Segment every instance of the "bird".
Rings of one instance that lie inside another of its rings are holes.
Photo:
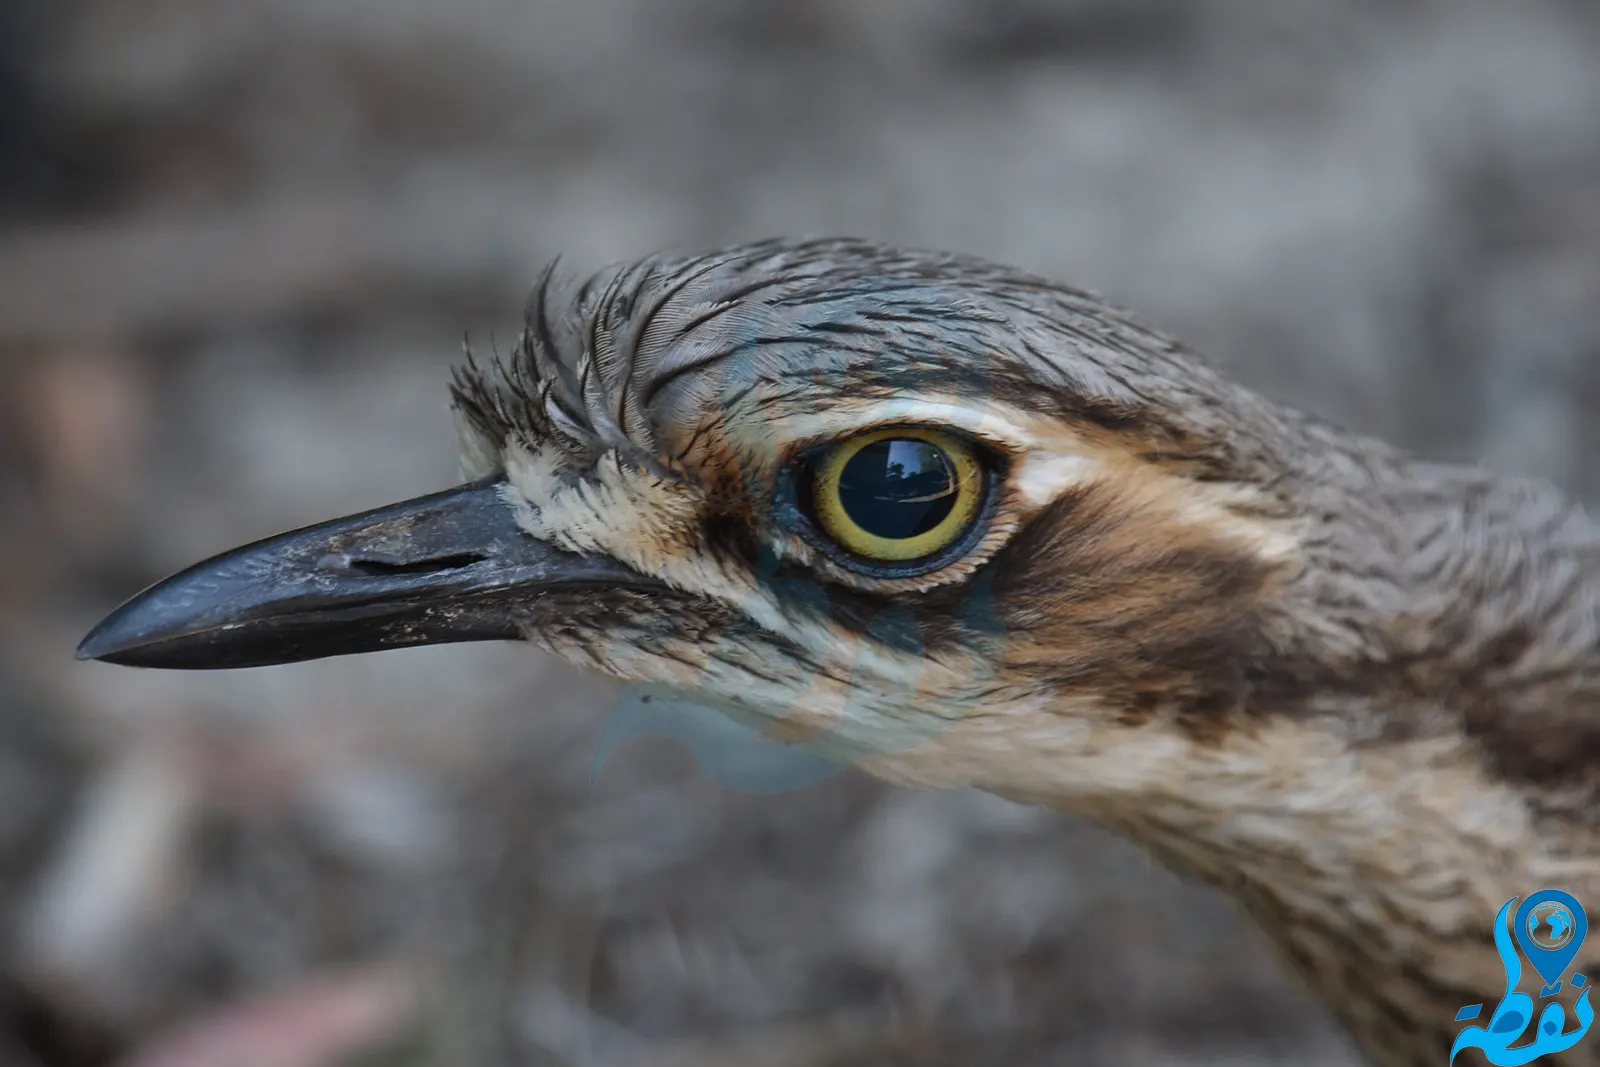
[[[1600,533],[1581,505],[1544,481],[1418,458],[1241,386],[1173,338],[1086,291],[975,257],[844,238],[788,238],[692,254],[660,253],[572,278],[554,263],[535,279],[518,344],[487,358],[468,352],[449,383],[464,458],[461,483],[428,496],[269,538],[196,565],[131,599],[85,637],[78,658],[158,669],[250,667],[443,642],[524,640],[581,667],[695,696],[905,787],[971,787],[1087,818],[1138,843],[1165,866],[1232,896],[1373,1065],[1401,1067],[1449,1063],[1462,1009],[1509,993],[1492,932],[1501,905],[1548,886],[1600,901]],[[1540,1062],[1600,1064],[1600,1038]],[[1572,967],[1600,973],[1600,954],[1585,948]]]

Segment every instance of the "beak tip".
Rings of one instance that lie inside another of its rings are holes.
[[[113,624],[118,616],[113,615],[94,627],[79,643],[74,654],[77,661],[125,662],[120,656],[136,647],[139,642],[117,634]]]

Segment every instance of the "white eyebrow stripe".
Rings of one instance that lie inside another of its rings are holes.
[[[1103,461],[1085,453],[1057,451],[1066,443],[1058,434],[1041,435],[1036,419],[999,403],[978,407],[952,399],[923,395],[915,397],[900,397],[789,416],[766,431],[793,440],[840,436],[895,422],[920,423],[966,431],[978,437],[1004,442],[1019,454],[1011,479],[1027,509],[1036,509],[1048,505],[1069,489],[1090,480],[1103,465]]]
[[[780,448],[793,442],[842,436],[898,422],[947,427],[1004,442],[1020,451],[1038,446],[1036,436],[1021,419],[1006,417],[1010,413],[998,405],[976,408],[967,403],[923,395],[916,397],[897,397],[865,403],[842,403],[827,410],[787,414],[779,419],[760,422],[761,430]]]
[[[1040,508],[1052,503],[1068,489],[1089,482],[1103,464],[1093,457],[1079,454],[1045,454],[1030,452],[1024,456],[1012,474],[1013,485],[1029,507]]]

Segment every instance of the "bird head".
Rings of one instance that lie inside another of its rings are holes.
[[[1193,739],[1246,714],[1261,664],[1290,644],[1288,596],[1303,566],[1285,442],[1304,443],[1287,415],[1221,378],[1174,343],[1078,291],[976,260],[845,241],[771,242],[687,258],[655,257],[570,284],[548,270],[535,285],[520,343],[508,359],[467,359],[452,383],[468,481],[456,489],[266,540],[195,566],[126,603],[86,638],[79,655],[137,666],[191,668],[250,666],[438,642],[522,638],[619,679],[660,683],[792,731],[897,778],[1017,788],[1018,755],[1048,747],[1053,775],[1084,788],[1111,775],[1106,758],[1133,730]]]
[[[508,360],[467,361],[452,383],[468,480],[455,489],[268,539],[190,568],[123,605],[85,639],[80,656],[149,667],[238,667],[440,642],[520,638],[624,680],[658,683],[789,732],[892,781],[980,787],[1076,810],[1142,841],[1171,865],[1235,891],[1379,1063],[1431,1062],[1451,1045],[1451,1015],[1500,981],[1488,923],[1504,900],[1545,883],[1592,886],[1600,720],[1600,534],[1551,487],[1419,462],[1271,403],[1221,377],[1175,343],[1081,292],[977,260],[845,241],[776,241],[686,258],[653,257],[570,285],[548,270],[535,287],[520,344]]]

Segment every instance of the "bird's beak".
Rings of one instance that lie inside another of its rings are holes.
[[[159,583],[124,604],[93,629],[77,650],[78,657],[147,668],[206,669],[258,666],[432,643],[518,639],[512,606],[581,587],[648,587],[657,584],[610,558],[572,554],[524,533],[501,493],[504,483],[492,479],[270,538],[205,561]]]

